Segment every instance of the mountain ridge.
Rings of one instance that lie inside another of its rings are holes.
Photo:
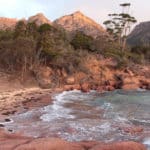
[[[142,22],[136,26],[133,30],[129,35],[127,39],[127,43],[132,46],[141,46],[139,45],[146,46],[150,46],[150,21],[145,21],[147,22]]]
[[[68,31],[71,32],[80,31],[85,33],[85,34],[96,38],[97,37],[100,35],[106,34],[106,32],[104,28],[99,24],[97,23],[92,19],[88,17],[81,12],[79,11],[77,11],[73,13],[68,15],[63,16],[57,19],[52,23],[55,24],[56,24],[62,27]]]
[[[67,31],[71,32],[71,33],[76,31],[80,31],[84,32],[84,34],[91,36],[95,38],[98,36],[101,36],[106,34],[106,32],[104,28],[99,24],[97,23],[92,19],[88,17],[81,12],[79,11],[77,11],[73,13],[68,15],[63,16],[57,19],[52,22],[42,13],[37,13],[37,14],[32,16],[27,19],[24,19],[24,21],[26,21],[28,23],[34,22],[39,26],[45,23],[47,23],[54,26],[60,26],[66,30]],[[0,29],[3,30],[7,29],[8,28],[14,28],[17,22],[20,21],[20,20],[8,18],[0,18]],[[4,22],[3,20],[8,20]]]

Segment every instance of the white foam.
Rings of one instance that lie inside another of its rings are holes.
[[[107,122],[103,124],[98,127],[100,128],[102,132],[106,134],[106,133],[110,133],[109,132],[112,128],[111,129],[111,124],[108,122]]]
[[[129,122],[128,118],[123,117],[118,114],[116,114],[115,118],[116,116],[115,121],[118,121],[123,123],[128,122]]]
[[[150,137],[149,137],[145,139],[143,143],[145,145],[150,146]]]
[[[69,113],[71,113],[71,109],[67,108],[66,109],[63,105],[68,102],[68,99],[65,98],[65,96],[72,93],[72,92],[76,92],[77,91],[73,91],[69,92],[65,91],[60,94],[55,95],[53,98],[54,99],[55,99],[54,103],[51,105],[47,106],[44,108],[45,114],[44,114],[39,118],[42,119],[44,121],[50,121],[55,120],[61,118],[73,119],[75,117]]]
[[[148,120],[136,119],[134,117],[133,121],[136,121],[140,123],[146,124],[150,124],[150,120],[146,119]]]
[[[112,109],[113,109],[113,107],[111,103],[105,102],[102,106],[102,108],[107,109],[105,110]]]
[[[145,91],[147,90],[145,89],[138,88],[137,91],[142,91],[140,92]]]

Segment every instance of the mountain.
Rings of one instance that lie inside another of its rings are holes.
[[[150,21],[146,22],[143,22],[136,26],[129,36],[128,35],[127,43],[132,46],[142,46],[140,45],[145,46],[150,46]]]
[[[0,30],[13,29],[15,26],[17,22],[17,19],[8,18],[0,17]]]
[[[85,33],[87,35],[89,35],[95,38],[99,36],[107,35],[103,27],[97,23],[93,20],[86,16],[82,13],[79,11],[78,11],[74,13],[73,14],[64,16],[56,20],[52,23],[49,19],[44,16],[44,14],[40,13],[37,14],[28,18],[27,20],[23,20],[29,23],[34,22],[39,26],[42,24],[46,23],[51,24],[55,26],[58,26],[64,28],[65,30],[71,32],[69,33],[74,33],[76,31],[81,31]],[[0,18],[0,30],[4,30],[8,28],[12,28],[13,29],[18,21],[17,19],[4,18]]]
[[[80,31],[85,32],[83,33],[91,36],[95,38],[102,35],[105,35],[106,33],[103,27],[101,26],[93,20],[83,14],[79,11],[78,11],[74,13],[73,14],[64,16],[54,21],[53,24],[54,24],[58,25],[62,27],[68,31],[71,32]]]
[[[37,14],[33,16],[29,17],[28,21],[29,23],[34,22],[39,26],[45,23],[51,24],[51,21],[44,16],[44,14],[40,13]]]

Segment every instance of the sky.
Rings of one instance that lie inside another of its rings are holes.
[[[48,19],[52,21],[64,15],[72,13],[76,11],[80,11],[84,13],[86,15],[90,17],[100,24],[102,25],[103,22],[108,19],[108,14],[111,13],[119,13],[121,9],[120,10],[119,4],[128,2],[132,4],[131,5],[130,13],[139,21],[137,22],[150,21],[150,0],[0,0],[0,17],[4,17],[17,18],[19,19],[24,18],[28,18],[28,17],[36,14],[37,13],[42,12]]]

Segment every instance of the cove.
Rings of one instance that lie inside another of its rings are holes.
[[[119,141],[123,141],[130,140],[144,143],[148,148],[150,145],[150,91],[129,91],[117,90],[112,92],[98,93],[94,91],[90,91],[89,93],[83,93],[79,91],[75,90],[70,92],[65,91],[61,93],[53,95],[54,102],[50,105],[43,107],[31,110],[23,113],[17,114],[10,116],[11,121],[7,122],[2,122],[7,130],[15,132],[20,132],[27,136],[38,137],[59,137],[69,141],[93,140],[97,140],[106,142]]]

